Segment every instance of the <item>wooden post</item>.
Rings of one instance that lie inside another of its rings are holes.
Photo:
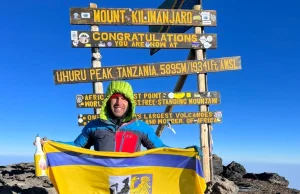
[[[92,59],[91,57],[92,63],[92,67],[101,67],[101,59],[102,57],[100,53],[100,49],[98,48],[93,48],[91,49],[92,53]],[[94,83],[93,84],[93,93],[98,94],[103,94],[103,86],[102,82],[96,82]],[[96,25],[91,25],[91,31],[99,31],[99,27]],[[100,108],[95,108],[94,110],[94,114],[100,114]],[[93,3],[90,3],[90,8],[97,8],[97,4]]]
[[[174,89],[173,92],[176,93],[174,92],[179,92],[181,91],[186,80],[188,76],[189,75],[180,75],[178,79]],[[165,125],[163,124],[159,124],[157,128],[156,133],[157,136],[160,137]],[[195,50],[191,49],[187,58],[187,60],[194,60],[195,58]],[[172,105],[167,105],[165,109],[165,113],[170,113],[172,111],[173,107]]]
[[[204,177],[206,181],[207,182],[211,181],[211,174],[210,155],[209,136],[208,129],[209,131],[208,124],[200,124],[200,143],[203,154],[202,161],[202,165],[203,169]],[[207,92],[207,75],[206,73],[202,73],[197,75],[198,79],[198,88],[199,92]],[[196,52],[196,60],[204,60],[205,58],[205,53],[202,49],[198,49],[194,52]],[[208,106],[206,105],[200,105],[199,108],[201,112],[209,111],[208,110]],[[195,33],[198,34],[203,34],[203,28],[201,27],[195,27]],[[194,10],[200,11],[201,9],[201,5],[194,5]]]
[[[212,137],[211,138],[212,125],[210,124],[208,124],[208,131],[209,147],[209,152],[210,168],[210,180],[213,180],[214,177],[213,164],[212,147],[212,141],[211,143]],[[209,112],[209,107],[208,110]]]

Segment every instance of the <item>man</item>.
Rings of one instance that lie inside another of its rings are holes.
[[[163,147],[168,147],[157,137],[152,128],[145,122],[135,118],[135,104],[133,91],[131,86],[128,82],[122,81],[112,81],[108,87],[106,93],[101,109],[100,118],[89,122],[83,129],[81,133],[74,141],[69,142],[65,142],[57,141],[59,142],[89,149],[92,145],[96,151],[105,151],[126,152],[130,153],[140,151],[141,147],[141,144],[148,149]]]

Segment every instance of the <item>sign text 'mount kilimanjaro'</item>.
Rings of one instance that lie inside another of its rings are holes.
[[[187,34],[183,33],[153,33],[131,32],[109,32],[87,31],[71,31],[71,44],[72,48],[111,48],[136,48],[143,49],[154,48],[177,49],[213,49],[217,48],[217,34],[195,34],[191,33]]]
[[[137,106],[153,106],[176,105],[188,105],[211,104],[220,104],[220,96],[219,92],[205,92],[201,93],[197,92],[179,92],[175,93],[171,92],[154,92],[150,93],[134,93],[135,102]],[[78,108],[101,108],[105,95],[103,94],[80,94],[76,96],[76,104]]]
[[[163,9],[140,9],[118,8],[70,8],[70,23],[73,24],[96,25],[167,25],[182,26],[180,25],[189,26],[216,26],[216,10],[204,10],[200,11],[190,10]]]
[[[107,67],[93,68],[73,69],[53,70],[55,84],[61,84],[82,83],[104,81],[126,79],[136,79],[145,78],[162,77],[180,75],[194,74],[198,73],[217,72],[237,70],[241,70],[241,57],[229,57],[227,58],[223,58],[200,60],[191,60],[174,62],[158,63],[154,63],[139,65],[131,65],[117,66]]]
[[[161,113],[142,113],[136,114],[136,118],[145,122],[151,125],[161,125],[159,124],[167,125],[169,121],[172,124],[197,124],[212,123],[210,124],[217,123],[221,123],[222,121],[222,113],[221,111],[218,111],[214,112],[183,112]],[[91,121],[99,118],[99,114],[82,114],[78,115],[78,125],[80,126],[84,126]]]

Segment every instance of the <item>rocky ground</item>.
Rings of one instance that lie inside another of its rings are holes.
[[[16,164],[5,166],[0,166],[0,194],[39,194],[37,193],[44,194],[56,194],[55,188],[53,186],[47,177],[35,177],[35,171],[33,163],[19,163],[21,164]]]
[[[285,178],[281,176],[276,173],[270,173],[264,172],[257,174],[251,173],[247,173],[246,169],[240,164],[233,161],[229,164],[227,166],[223,166],[221,158],[213,154],[214,180],[208,184],[208,188],[206,194],[253,194],[261,194],[259,193],[268,194],[300,194],[300,190],[293,189],[288,187],[289,183]]]
[[[215,155],[213,156],[214,170],[214,180],[208,183],[208,188],[205,194],[252,194],[256,193],[271,194],[300,194],[299,190],[288,188],[289,182],[283,177],[275,173],[268,173],[264,172],[259,174],[247,173],[246,169],[241,165],[235,162],[233,162],[226,166],[223,166],[222,159]],[[46,177],[39,178],[34,176],[34,168],[33,163],[21,163],[5,166],[0,166],[0,194],[55,194],[57,193],[48,178]]]

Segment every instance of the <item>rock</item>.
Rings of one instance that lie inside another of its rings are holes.
[[[244,183],[240,183],[236,185],[239,187],[239,193],[245,193],[243,192],[250,193],[252,192],[257,193],[262,191],[260,190],[253,185],[249,184],[250,183],[242,182]]]
[[[241,181],[243,177],[246,173],[246,169],[240,164],[233,161],[228,165],[223,167],[223,171],[221,175],[226,178],[232,181]]]
[[[225,168],[222,174],[221,175],[226,178],[232,181],[241,181],[242,179],[242,175],[238,173]]]
[[[253,173],[247,173],[242,177],[244,178],[253,179],[257,180],[259,178]]]
[[[22,191],[22,194],[24,193],[25,194],[47,194],[49,193],[46,189],[38,187],[31,187],[33,188],[29,188]]]
[[[220,175],[223,171],[223,169],[222,158],[218,157],[217,155],[213,154],[213,174],[216,175]]]
[[[263,172],[265,173],[257,174],[255,175],[257,176],[259,180],[266,181],[271,182],[269,183],[278,184],[286,187],[290,184],[289,183],[284,177],[280,176],[276,173],[271,173]]]
[[[235,184],[239,186],[239,193],[252,194],[261,193],[288,194],[300,194],[300,191],[298,190],[288,188],[277,184],[273,184],[267,181],[256,180],[252,179],[243,179],[243,181]]]
[[[249,173],[244,175],[243,178],[248,179],[252,179],[256,180],[267,181],[273,184],[277,184],[286,187],[290,184],[289,183],[284,177],[280,176],[276,173],[269,173],[266,172],[258,174]]]
[[[26,173],[24,174],[20,174],[15,176],[16,180],[20,181],[24,181],[28,178],[33,178],[34,176],[34,174],[32,173]]]
[[[232,171],[236,172],[242,175],[242,176],[246,174],[246,169],[240,164],[233,161],[233,163],[232,161],[229,165],[228,164],[226,168],[231,170]]]
[[[0,189],[0,194],[12,194],[19,193],[23,190],[18,187],[16,186],[10,187],[12,186],[2,186]]]
[[[251,173],[247,173],[246,169],[240,164],[234,161],[228,165],[223,167],[223,171],[220,176],[225,178],[234,183],[239,189],[239,194],[244,193],[251,194],[258,193],[291,194],[300,194],[299,190],[288,188],[289,182],[283,177],[275,173],[266,173],[266,172],[258,174]],[[209,182],[208,185],[208,189],[207,193],[211,192],[215,193],[220,192],[214,189],[214,185],[219,186],[213,182]]]
[[[19,164],[9,165],[5,167],[1,165],[0,172],[0,194],[19,194],[17,193],[26,194],[32,194],[39,193],[44,194],[42,193],[49,194],[57,194],[56,190],[55,189],[48,178],[49,177],[36,177],[33,163],[21,163]]]
[[[217,175],[215,175],[213,181],[207,183],[207,189],[205,192],[205,194],[237,194],[239,190],[238,186],[235,185],[234,182],[231,181],[227,179]]]

